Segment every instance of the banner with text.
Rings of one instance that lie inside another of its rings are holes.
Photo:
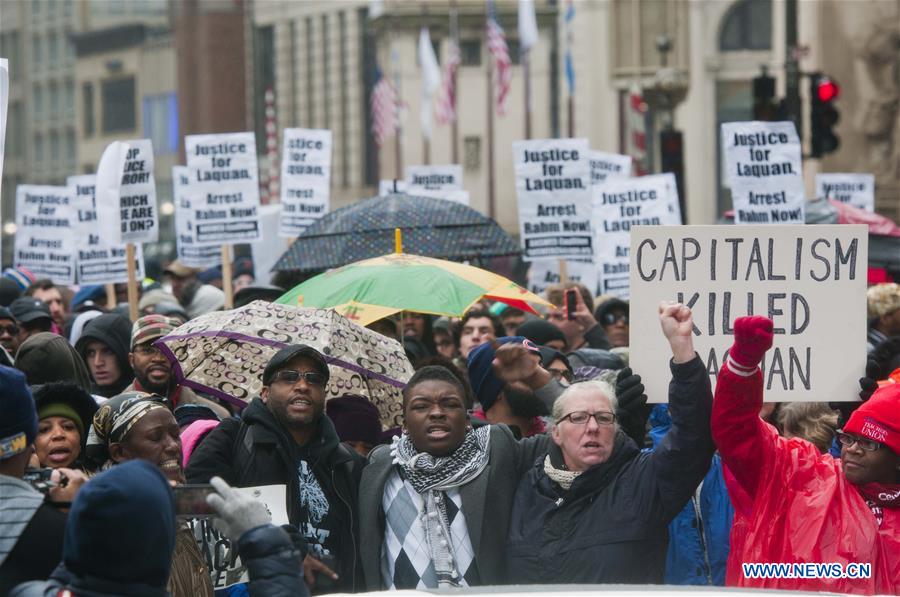
[[[754,121],[723,123],[721,129],[726,173],[732,195],[736,224],[803,224],[805,220],[805,194],[802,176],[801,144],[793,122],[767,122]]]
[[[79,285],[127,283],[128,275],[125,244],[112,244],[102,234],[98,224],[95,193],[96,187],[96,175],[79,175],[67,177],[67,185],[72,189],[74,218],[73,225],[77,255],[76,268],[76,275]],[[144,276],[144,264],[141,244],[136,244],[135,261],[136,278],[140,281]]]
[[[858,379],[866,373],[866,295],[868,232],[865,225],[767,226],[724,226],[639,226],[631,230],[630,356],[633,370],[643,372],[665,372],[672,352],[660,329],[657,310],[661,301],[682,302],[692,309],[694,321],[694,346],[714,382],[733,340],[733,326],[735,318],[751,314],[768,316],[774,321],[775,342],[761,363],[766,401],[854,401],[859,393]],[[644,375],[647,394],[651,402],[667,402],[669,375]]]
[[[875,194],[875,174],[839,173],[821,173],[816,175],[816,197],[822,197],[842,202],[867,211],[874,212]]]
[[[191,170],[185,166],[174,166],[172,170],[173,190],[173,201],[175,208],[175,226],[177,259],[189,267],[204,269],[218,265],[221,261],[221,246],[217,244],[200,244],[196,242],[194,232],[195,225],[193,203],[199,200],[196,193],[191,186]]]
[[[190,174],[192,192],[197,191],[192,197],[191,206],[194,211],[194,239],[201,244],[237,244],[259,239],[259,185],[255,135],[251,132],[221,134],[189,135],[185,137],[186,159]]]
[[[74,215],[72,189],[64,186],[18,185],[16,193],[16,224],[14,266],[27,268],[38,278],[49,278],[57,284],[68,285],[75,283],[75,241],[72,219]]]
[[[592,259],[594,253],[591,226],[591,196],[589,148],[587,139],[543,139],[513,142],[513,147],[520,232],[524,260],[529,261],[540,258],[577,259]]]
[[[591,181],[592,185],[603,184],[605,181],[632,177],[632,157],[624,155],[607,153],[598,151],[590,151],[589,157],[590,161]]]
[[[598,271],[601,294],[611,294],[624,299],[629,297],[630,231],[634,225],[672,225],[681,223],[671,211],[671,187],[668,178],[662,174],[642,177],[607,180],[604,184],[593,186],[593,214],[592,221],[596,235],[594,260]]]
[[[105,234],[109,231],[108,242],[112,244],[154,242],[158,241],[158,215],[154,171],[154,160],[152,142],[148,139],[112,142],[105,150],[98,166],[95,190],[98,221]]]
[[[411,194],[416,195],[423,191],[446,191],[459,190],[463,188],[462,184],[463,170],[461,165],[452,164],[450,165],[425,165],[407,166],[406,171],[406,177],[407,191]]]
[[[560,266],[560,259],[537,259],[531,261],[528,273],[528,290],[537,294],[543,293],[550,285],[561,283]],[[592,294],[597,292],[598,284],[598,275],[597,266],[592,262],[568,260],[566,264],[566,273],[569,281],[580,283],[587,287]]]
[[[301,234],[308,226],[328,212],[330,197],[330,182],[332,151],[332,134],[331,130],[288,128],[284,130],[284,147],[282,159],[281,195],[282,211],[278,236],[287,237],[295,237]]]

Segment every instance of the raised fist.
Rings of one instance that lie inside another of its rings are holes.
[[[763,316],[750,316],[737,318],[734,324],[734,342],[729,351],[729,355],[738,365],[750,369],[755,368],[761,361],[766,351],[773,345],[773,321]]]

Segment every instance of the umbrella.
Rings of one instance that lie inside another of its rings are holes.
[[[367,199],[327,214],[306,229],[274,265],[273,271],[322,271],[391,252],[393,245],[393,229],[402,227],[407,251],[416,254],[459,261],[520,254],[519,245],[493,221],[468,206],[447,200],[395,193],[386,196]]]
[[[552,306],[544,300],[504,277],[476,267],[422,256],[398,252],[351,264],[321,274],[302,283],[278,299],[277,303],[322,308],[330,307],[361,325],[366,324],[400,311],[410,311],[440,315],[460,316],[476,302],[483,299],[495,300],[526,311],[535,312],[531,304]]]
[[[354,324],[332,310],[301,308],[255,300],[238,310],[212,312],[189,321],[155,343],[167,355],[180,382],[194,389],[242,406],[258,395],[262,387],[261,375],[266,365],[279,349],[292,344],[308,344],[323,353],[331,374],[326,393],[328,399],[350,393],[364,395],[378,408],[385,428],[400,426],[402,416],[402,389],[414,371],[400,343]]]

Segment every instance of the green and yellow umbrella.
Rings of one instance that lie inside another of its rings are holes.
[[[398,232],[397,237],[397,252],[353,263],[318,275],[297,286],[279,298],[276,303],[306,307],[331,308],[356,323],[364,325],[402,311],[410,311],[436,315],[461,316],[475,303],[483,299],[498,301],[527,312],[536,313],[532,305],[551,306],[548,302],[504,277],[482,269],[450,261],[403,253]]]

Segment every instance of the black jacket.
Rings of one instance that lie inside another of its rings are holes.
[[[292,541],[285,529],[271,525],[265,525],[245,532],[238,541],[237,549],[243,563],[247,566],[249,581],[248,589],[250,594],[268,597],[307,597],[310,593],[303,579],[302,566],[303,553]]]
[[[23,531],[12,550],[0,567],[0,595],[5,595],[18,584],[33,580],[42,580],[48,578],[61,560],[66,519],[66,515],[48,504],[43,504],[37,510]]]
[[[708,375],[698,356],[691,362],[672,366],[673,377],[669,392],[673,428],[655,452],[640,452],[631,440],[620,431],[610,460],[589,469],[576,479],[569,491],[565,491],[543,472],[544,456],[539,457],[518,486],[512,512],[506,553],[509,583],[662,583],[667,549],[667,525],[685,505],[709,468],[714,449],[709,426],[712,398]]]
[[[199,444],[192,454],[186,473],[188,483],[207,483],[216,474],[233,486],[242,487],[279,484],[286,484],[288,518],[292,525],[300,527],[299,480],[297,453],[299,448],[290,436],[282,429],[264,403],[256,398],[243,412],[241,419],[235,418],[226,419]],[[313,464],[312,470],[326,494],[335,497],[328,502],[338,522],[340,552],[337,556],[338,589],[349,592],[361,587],[361,568],[359,564],[357,495],[364,459],[341,444],[331,421],[322,415],[315,437],[303,448],[311,457],[304,458]]]

